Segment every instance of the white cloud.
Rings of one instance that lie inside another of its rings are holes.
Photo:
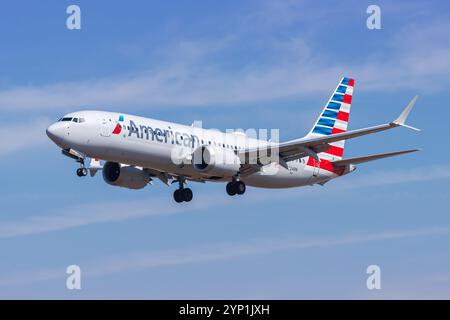
[[[450,166],[446,165],[432,165],[425,167],[417,167],[409,169],[393,170],[387,170],[379,171],[375,173],[359,175],[355,174],[353,178],[337,181],[336,182],[340,188],[359,188],[402,183],[410,183],[446,179],[450,179]]]
[[[137,201],[133,203],[133,210],[130,210],[130,202],[120,202],[96,203],[66,208],[57,213],[41,216],[37,216],[21,221],[3,221],[0,226],[0,238],[7,238],[24,236],[51,232],[100,223],[115,222],[133,219],[163,215],[168,215],[185,211],[186,207],[171,203],[167,204],[168,199],[153,199],[150,201]],[[203,201],[200,203],[193,203],[188,207],[195,210],[205,209],[217,204],[217,201],[213,202]]]
[[[388,231],[366,234],[348,235],[334,238],[306,239],[295,237],[276,239],[259,239],[242,243],[225,243],[189,248],[156,252],[143,252],[118,256],[106,257],[82,264],[83,277],[93,277],[152,268],[173,266],[197,263],[204,263],[242,258],[251,256],[269,254],[277,252],[315,248],[325,248],[358,244],[381,241],[389,241],[408,238],[445,235],[450,234],[450,227],[433,227],[414,230],[404,230]],[[42,270],[12,274],[0,278],[0,285],[11,285],[53,280],[66,277],[63,267],[56,269]]]
[[[26,124],[4,125],[0,126],[0,156],[5,156],[24,149],[33,148],[42,144],[48,140],[45,131],[46,127],[51,123],[47,118],[40,118]]]
[[[24,110],[102,108],[125,111],[124,106],[144,108],[228,105],[236,105],[289,97],[329,92],[341,75],[355,76],[361,90],[392,90],[405,89],[419,91],[432,91],[445,89],[449,85],[450,61],[450,47],[444,39],[450,30],[450,22],[435,21],[426,25],[410,25],[387,34],[385,44],[374,55],[352,62],[348,60],[335,63],[332,55],[319,51],[305,35],[282,38],[267,36],[269,40],[260,49],[272,53],[277,57],[260,63],[249,62],[231,68],[215,55],[240,46],[249,36],[243,28],[250,28],[250,22],[242,23],[239,28],[212,41],[182,41],[174,44],[168,43],[165,48],[167,53],[164,59],[154,59],[159,62],[153,68],[134,75],[125,75],[94,80],[23,86],[0,91],[0,109],[9,112]],[[298,2],[290,2],[285,6],[274,3],[247,19],[263,21],[270,27],[283,21],[291,23],[298,19],[298,13],[293,14],[290,5],[298,6]],[[274,15],[271,10],[283,11],[287,18],[273,20]]]
[[[95,203],[62,209],[63,214],[57,213],[34,217],[20,221],[2,221],[0,228],[0,238],[10,238],[59,231],[93,224],[115,222],[133,219],[180,213],[185,213],[186,208],[172,203],[167,204],[166,198],[135,202],[133,206],[133,210],[129,210],[129,202],[121,202]],[[347,189],[354,189],[384,185],[437,180],[450,178],[450,167],[446,165],[436,165],[427,167],[420,167],[404,170],[388,170],[372,174],[356,175],[352,178],[348,177],[344,180],[331,181],[329,185],[329,192],[336,192]],[[295,197],[308,197],[321,196],[322,192],[317,194],[316,189],[306,189],[299,193],[298,188],[280,191],[262,190],[246,196],[249,202],[280,200]],[[188,205],[196,213],[223,204],[228,204],[230,200],[226,200],[200,201]]]
[[[189,62],[183,65],[179,64],[151,71],[146,74],[115,79],[101,79],[93,81],[66,83],[40,86],[22,87],[0,92],[0,108],[5,111],[60,109],[82,109],[99,107],[114,110],[120,110],[130,105],[140,107],[146,106],[159,107],[175,107],[198,106],[226,104],[249,103],[293,95],[297,95],[300,87],[303,95],[324,89],[323,79],[331,79],[333,84],[339,80],[335,75],[340,73],[334,69],[323,70],[302,64],[288,66],[284,65],[255,69],[247,69],[230,73],[224,70],[217,70],[214,65],[199,67]],[[306,79],[304,74],[315,74]]]

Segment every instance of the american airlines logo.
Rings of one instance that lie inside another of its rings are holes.
[[[130,119],[129,125],[129,129],[128,136],[136,135],[137,138],[147,140],[151,139],[152,141],[156,140],[157,142],[166,143],[176,144],[181,146],[190,147],[194,148],[194,147],[199,145],[199,140],[198,136],[191,134],[190,135],[169,129],[153,128],[149,126],[141,125],[137,125]]]
[[[134,121],[130,120],[129,122],[128,137],[135,135],[137,139],[142,139],[155,141],[163,143],[168,143],[175,144],[181,146],[194,148],[200,145],[199,141],[199,137],[196,135],[183,133],[178,131],[174,131],[170,129],[163,129],[156,127],[151,127],[149,126],[136,124]],[[122,132],[122,126],[123,116],[119,116],[119,121],[116,125],[112,133],[117,135]]]
[[[121,115],[120,114],[118,122],[119,121],[116,125],[116,126],[113,131],[112,134],[116,134],[116,135],[121,133],[122,129],[122,126],[120,122],[123,122],[124,121],[124,117],[125,116]]]

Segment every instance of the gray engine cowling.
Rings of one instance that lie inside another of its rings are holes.
[[[111,185],[116,186],[132,189],[141,189],[145,187],[149,182],[150,178],[148,174],[142,170],[135,167],[129,166],[122,166],[118,163],[109,161],[104,164],[103,169],[103,177],[106,183]]]

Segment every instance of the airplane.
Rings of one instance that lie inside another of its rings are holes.
[[[46,132],[49,138],[61,149],[63,154],[76,160],[80,166],[77,171],[78,176],[94,175],[101,169],[105,183],[115,186],[132,189],[142,189],[157,178],[165,184],[178,183],[178,187],[172,195],[177,203],[192,201],[193,197],[192,189],[184,186],[189,182],[226,182],[226,192],[231,196],[244,194],[247,186],[266,188],[286,188],[317,185],[323,185],[329,181],[354,171],[357,164],[393,156],[411,153],[420,149],[413,149],[343,159],[344,145],[346,140],[398,127],[404,127],[421,131],[404,123],[417,99],[416,95],[398,117],[389,123],[355,130],[347,130],[355,80],[349,77],[343,77],[340,81],[308,134],[304,137],[284,142],[279,142],[251,137],[241,131],[225,132],[152,119],[122,113],[98,111],[80,111],[67,114],[47,128]]]

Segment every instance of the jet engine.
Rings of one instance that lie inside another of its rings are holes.
[[[238,171],[241,163],[239,158],[232,150],[219,148],[210,146],[202,146],[197,148],[194,152],[192,156],[192,163],[195,169],[200,172],[210,175],[219,176],[231,176],[235,175]]]
[[[103,169],[103,177],[106,183],[111,185],[116,186],[132,189],[142,189],[149,183],[150,179],[149,175],[141,169],[131,166],[122,166],[118,163],[109,161],[104,164]]]

